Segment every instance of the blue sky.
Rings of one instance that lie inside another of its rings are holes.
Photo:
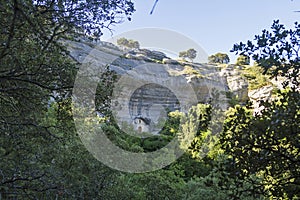
[[[261,30],[269,28],[274,20],[278,19],[289,28],[293,27],[294,22],[300,20],[300,12],[293,12],[300,9],[300,0],[209,0],[159,0],[159,1],[152,15],[149,14],[153,5],[155,0],[134,0],[136,11],[133,15],[130,22],[126,21],[113,27],[115,35],[136,29],[152,27],[173,30],[190,38],[198,44],[210,55],[219,52],[227,53],[230,57],[233,64],[236,58],[233,53],[229,52],[233,45],[238,42],[253,39],[255,35],[261,33]],[[106,32],[103,38],[105,40],[110,38],[110,33]]]

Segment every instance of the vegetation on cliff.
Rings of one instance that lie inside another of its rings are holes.
[[[108,70],[99,83],[95,99],[97,110],[100,114],[99,121],[108,138],[115,144],[128,151],[139,153],[151,152],[161,148],[174,138],[178,138],[185,153],[175,162],[159,170],[147,173],[135,174],[126,173],[110,169],[94,158],[85,148],[76,132],[71,109],[72,105],[71,92],[79,64],[61,43],[62,39],[73,39],[83,34],[88,37],[97,38],[101,35],[103,28],[108,28],[123,16],[129,19],[134,10],[132,2],[127,0],[111,1],[89,1],[7,0],[0,5],[0,23],[2,28],[0,34],[0,103],[1,107],[0,120],[0,199],[192,199],[298,199],[300,187],[300,161],[299,157],[300,127],[299,57],[300,26],[297,22],[292,30],[288,30],[278,21],[274,22],[270,31],[265,30],[251,41],[234,45],[233,51],[242,56],[238,62],[250,84],[250,89],[256,89],[269,83],[269,78],[284,77],[283,88],[274,91],[274,101],[260,102],[263,109],[254,114],[251,103],[240,105],[232,104],[224,117],[218,105],[212,105],[218,94],[212,94],[214,98],[206,104],[200,103],[191,108],[187,114],[176,111],[168,113],[168,118],[159,134],[148,138],[139,138],[125,134],[118,126],[110,110],[113,85],[116,79],[115,73]],[[229,60],[228,55],[219,53],[210,57],[211,63],[228,64]],[[183,67],[182,74],[203,77],[201,73],[191,65]],[[194,59],[196,52],[184,52],[181,57]],[[193,135],[192,144],[187,143],[186,133]],[[249,57],[256,62],[256,66],[249,66]],[[214,134],[219,129],[220,135]],[[134,48],[139,48],[135,42]]]

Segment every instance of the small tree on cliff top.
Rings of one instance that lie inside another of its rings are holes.
[[[197,51],[195,49],[191,48],[186,51],[179,52],[179,57],[184,59],[187,58],[191,60],[193,63],[193,59],[195,59],[197,55]]]
[[[140,46],[139,42],[131,39],[127,39],[123,37],[124,38],[120,38],[117,40],[117,44],[120,46],[126,47],[129,48],[136,49],[140,48]]]

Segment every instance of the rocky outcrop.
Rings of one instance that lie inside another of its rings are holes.
[[[129,51],[126,55],[125,53],[125,57],[132,59],[139,59],[144,60],[148,62],[152,62],[163,61],[163,59],[168,59],[168,58],[165,53],[157,51],[145,49],[136,49]]]
[[[137,117],[149,120],[152,127],[147,127],[151,130],[155,132],[159,126],[167,116],[167,111],[180,110],[186,113],[190,107],[200,102],[205,103],[212,102],[212,98],[219,98],[215,101],[225,110],[227,107],[225,94],[228,89],[226,80],[220,73],[219,68],[214,65],[184,62],[177,61],[168,57],[162,52],[144,49],[137,49],[125,52],[116,46],[105,42],[74,41],[66,43],[71,54],[78,62],[92,66],[90,72],[97,71],[96,68],[104,68],[109,65],[111,70],[115,71],[119,76],[114,89],[114,109],[120,121],[125,122],[129,125],[132,124]]]
[[[240,102],[244,103],[249,99],[248,94],[248,82],[241,74],[240,70],[235,68],[235,66],[231,65],[230,65],[227,67],[222,69],[221,72],[221,76],[225,77],[229,88],[229,90],[232,94],[230,95],[235,98]]]
[[[114,92],[114,103],[113,108],[117,113],[119,120],[128,124],[126,125],[134,124],[138,127],[134,129],[141,131],[137,123],[143,124],[143,130],[154,132],[158,130],[163,121],[167,116],[167,111],[178,110],[186,112],[190,106],[199,103],[217,102],[218,106],[224,110],[228,108],[228,94],[240,103],[244,103],[250,99],[252,101],[257,113],[262,108],[258,105],[261,100],[265,101],[270,100],[272,96],[273,86],[271,85],[254,90],[248,92],[248,84],[247,79],[243,76],[239,67],[231,65],[221,67],[213,64],[202,64],[176,60],[168,57],[162,52],[145,49],[137,49],[126,51],[108,42],[94,42],[86,40],[65,42],[73,58],[77,60],[79,63],[88,64],[93,67],[91,70],[101,68],[105,69],[107,65],[119,75]],[[141,119],[147,119],[146,121]]]
[[[249,91],[249,97],[253,105],[254,111],[256,113],[260,113],[261,110],[265,108],[259,103],[262,101],[268,101],[272,100],[272,92],[274,88],[272,85],[267,85],[255,90]]]
[[[169,58],[163,58],[162,61],[163,65],[164,64],[179,65],[181,64],[177,61],[177,60]]]

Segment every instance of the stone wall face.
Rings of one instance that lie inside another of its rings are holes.
[[[143,86],[135,90],[130,99],[129,104],[129,109],[131,118],[134,118],[140,116],[152,119],[152,121],[157,121],[159,116],[161,115],[164,110],[165,112],[171,111],[180,110],[180,105],[179,101],[172,91],[167,88],[157,84],[150,83]]]
[[[77,62],[90,65],[97,71],[100,68],[106,69],[109,64],[109,69],[119,74],[115,84],[113,107],[119,121],[126,122],[129,126],[134,124],[134,120],[138,117],[146,118],[150,120],[149,126],[143,125],[143,130],[154,131],[159,123],[161,123],[166,118],[169,111],[179,110],[183,112],[187,112],[190,105],[198,103],[206,103],[217,102],[218,106],[225,110],[228,108],[228,100],[225,94],[229,92],[237,98],[239,102],[245,102],[249,99],[248,88],[248,82],[239,72],[236,68],[230,65],[226,68],[221,69],[217,65],[207,64],[193,63],[182,61],[178,61],[167,57],[164,53],[145,49],[136,49],[132,51],[123,52],[125,51],[112,44],[105,42],[90,42],[85,40],[74,42],[75,41],[65,42],[72,56]],[[192,99],[193,94],[196,98],[196,102]],[[139,128],[135,127],[136,131]]]

